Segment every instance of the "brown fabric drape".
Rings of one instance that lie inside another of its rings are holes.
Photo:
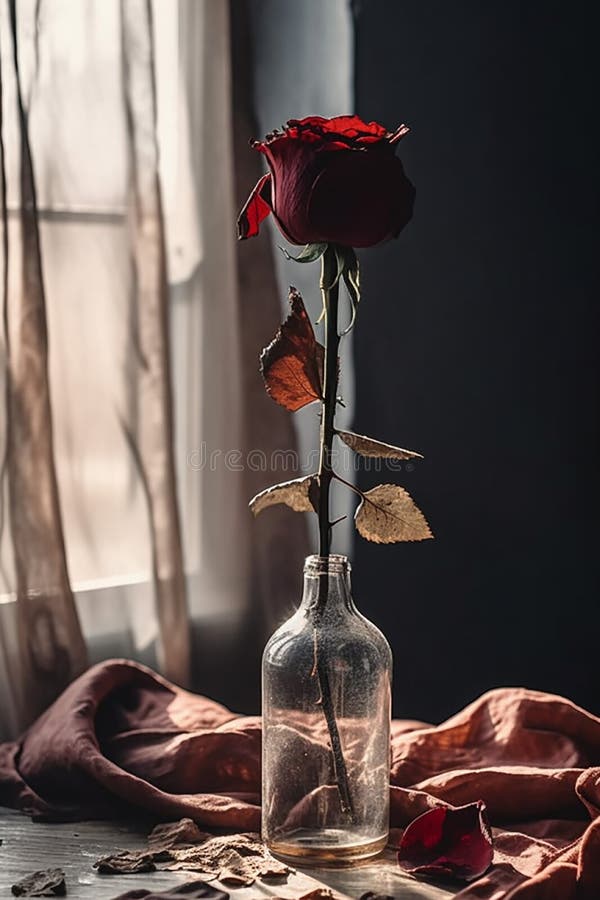
[[[10,5],[14,75],[16,81],[17,115],[20,137],[20,191],[17,230],[9,229],[4,143],[2,147],[3,285],[5,366],[5,459],[2,475],[8,479],[8,515],[14,561],[14,579],[17,598],[17,618],[22,690],[27,719],[33,719],[86,665],[86,652],[69,582],[53,453],[52,416],[48,378],[48,344],[46,324],[46,300],[44,290],[34,174],[19,66],[16,0],[11,0]],[[5,53],[0,69],[10,64],[9,54]]]
[[[246,374],[245,393],[245,430],[247,451],[259,450],[268,464],[263,471],[260,467],[246,467],[248,499],[269,485],[295,478],[301,473],[283,465],[286,451],[296,451],[297,443],[291,414],[277,406],[266,394],[258,363],[260,351],[269,343],[281,321],[282,312],[271,244],[266,231],[261,237],[251,241],[238,243],[238,279],[243,368]],[[252,523],[251,540],[252,596],[260,598],[267,629],[281,619],[281,614],[300,598],[303,561],[309,550],[306,518],[277,505]],[[261,156],[249,147],[249,139],[258,136],[254,108],[252,71],[253,63],[249,12],[246,0],[233,0],[230,4],[232,41],[232,86],[236,200],[238,210],[242,208],[250,191],[262,173]]]
[[[506,688],[488,692],[439,726],[398,719],[391,724],[390,825],[399,830],[427,810],[440,805],[458,806],[480,800],[486,803],[494,834],[494,857],[491,869],[459,893],[460,900],[547,900],[598,900],[600,885],[600,719],[561,697],[524,689]],[[156,821],[190,816],[202,827],[246,831],[260,828],[261,721],[258,717],[238,716],[208,698],[182,691],[144,667],[124,660],[112,660],[90,669],[74,683],[19,741],[0,745],[0,804],[15,806],[35,816],[58,820],[124,815],[143,811]],[[323,725],[297,736],[311,755],[329,752]],[[301,778],[295,782],[293,770],[290,774],[298,805],[306,802]],[[309,795],[323,811],[330,786],[322,787],[323,796]],[[392,843],[396,845],[400,832],[392,830]]]
[[[132,243],[133,295],[131,299],[132,347],[135,354],[134,378],[137,391],[137,422],[123,425],[142,478],[151,526],[152,560],[160,634],[161,668],[168,677],[180,684],[189,684],[190,644],[180,525],[177,504],[175,466],[173,450],[173,416],[171,396],[171,370],[169,350],[168,289],[165,254],[165,238],[158,173],[158,155],[156,133],[157,116],[150,0],[121,0],[125,102],[131,142],[131,183],[132,199],[130,211]]]

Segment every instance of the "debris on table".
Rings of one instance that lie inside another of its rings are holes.
[[[163,849],[168,849],[178,845],[186,845],[197,844],[213,836],[207,832],[201,831],[195,822],[188,818],[184,818],[176,822],[171,822],[157,825],[152,831],[148,838],[148,846],[154,850]]]
[[[246,833],[223,836],[214,836],[199,829],[191,819],[183,819],[178,822],[157,826],[148,837],[148,848],[138,851],[121,851],[97,860],[94,866],[101,872],[107,874],[125,874],[159,870],[185,870],[201,873],[204,880],[218,880],[223,883],[238,886],[250,886],[257,879],[265,881],[285,881],[293,869],[270,856],[258,834]],[[309,900],[325,900],[324,897],[311,896]]]
[[[66,896],[67,891],[64,871],[58,868],[54,868],[46,870],[34,872],[13,885],[11,889],[14,896],[21,897],[43,897]]]
[[[156,871],[156,865],[154,860],[156,855],[145,850],[139,851],[128,851],[126,850],[100,858],[93,864],[100,874],[135,874]]]

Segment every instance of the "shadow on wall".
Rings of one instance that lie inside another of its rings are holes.
[[[357,603],[386,632],[395,653],[395,714],[439,721],[493,685],[521,685],[561,693],[600,714],[600,694],[595,664],[600,623],[598,596],[598,306],[593,268],[598,230],[598,129],[594,110],[598,63],[590,5],[538,2],[394,4],[373,0],[362,4],[356,22],[357,113],[391,126],[406,120],[414,130],[401,144],[400,154],[417,189],[416,217],[397,242],[362,254],[363,297],[355,339],[356,384],[355,429],[424,452],[426,461],[398,478],[428,516],[437,539],[417,545],[379,547],[355,540],[354,584]],[[362,487],[378,483],[372,474],[362,476]]]

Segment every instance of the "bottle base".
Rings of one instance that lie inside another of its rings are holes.
[[[330,829],[300,829],[287,835],[284,840],[265,840],[266,846],[273,855],[287,862],[298,865],[335,866],[345,866],[377,856],[386,846],[388,839],[388,833],[375,840],[366,840],[358,835],[349,834],[345,829]]]

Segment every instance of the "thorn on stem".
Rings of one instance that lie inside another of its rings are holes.
[[[330,523],[330,528],[332,528],[339,523],[347,518],[347,515],[343,515],[338,518]]]

